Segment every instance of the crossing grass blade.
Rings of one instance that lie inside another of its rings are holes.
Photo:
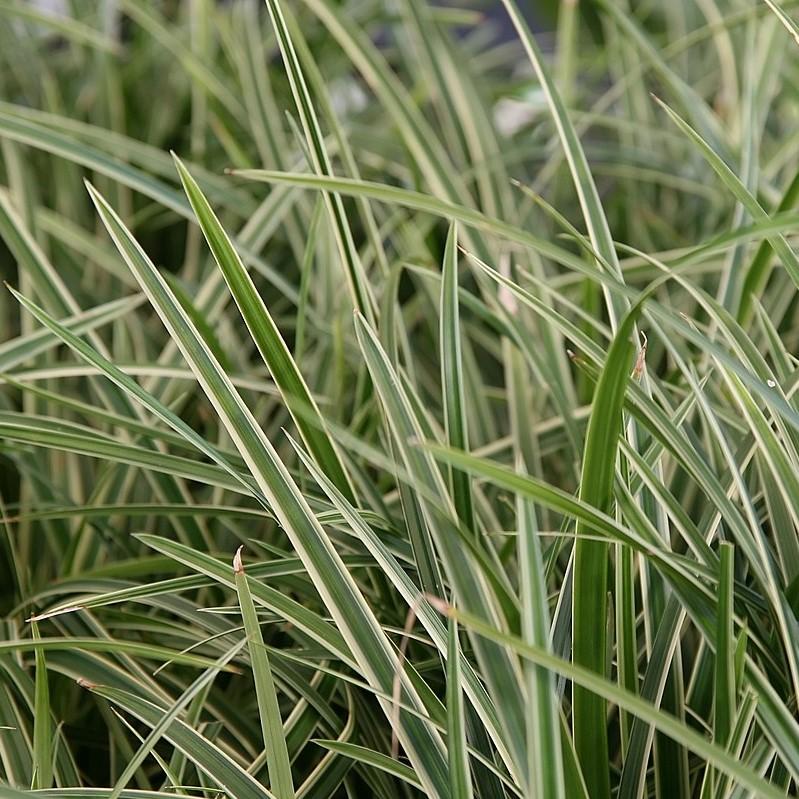
[[[54,332],[59,338],[131,396],[135,398],[176,430],[182,439],[213,459],[235,480],[241,482],[239,473],[218,450],[210,446],[173,413],[140,387],[138,383],[123,372],[100,354],[31,302],[12,290],[14,295],[26,309],[30,311],[42,324]],[[144,432],[136,421],[130,422],[120,417],[93,410],[89,407],[90,412],[99,414],[118,426],[126,426],[138,432]],[[249,491],[249,486],[242,481],[242,488]]]
[[[352,743],[319,739],[315,739],[314,743],[328,750],[382,771],[416,788],[421,788],[412,769],[386,755]]]
[[[158,452],[140,446],[124,444],[104,436],[87,436],[85,431],[73,432],[55,430],[43,425],[34,423],[29,417],[22,423],[18,421],[0,422],[0,433],[6,441],[48,448],[131,465],[224,488],[241,493],[250,493],[249,489],[218,467],[185,457]]]
[[[34,642],[29,639],[11,639],[0,642],[0,652],[5,653],[25,652],[29,650],[47,652],[66,650],[85,650],[89,652],[118,653],[129,654],[159,662],[173,661],[185,665],[197,667],[210,667],[214,661],[199,655],[181,653],[169,648],[141,642],[102,638],[72,636],[70,637],[41,637]]]
[[[135,755],[129,760],[108,799],[119,799],[138,768],[148,755],[152,753],[163,733],[186,707],[217,675],[224,666],[237,655],[242,645],[235,645],[214,664],[216,665],[197,678],[193,683],[152,728],[148,736],[142,740],[141,745]]]
[[[313,578],[316,586],[370,682],[385,695],[391,695],[398,664],[386,638],[360,591],[271,444],[160,275],[109,205],[94,189],[89,190],[102,220],[123,257],[183,353],[269,504]],[[422,719],[409,715],[402,718],[397,734],[417,769],[423,784],[445,796],[448,792],[442,742],[436,731]],[[402,679],[403,692],[412,707],[419,706],[420,699],[410,683]],[[384,705],[387,714],[392,717],[392,709]]]
[[[283,593],[260,581],[253,581],[250,587],[253,597],[264,607],[274,612],[289,622],[322,646],[328,653],[349,664],[353,663],[352,657],[342,636],[329,622]],[[235,590],[235,583],[226,564],[207,554],[198,552],[180,543],[148,534],[139,534],[139,539],[149,547],[185,565],[193,571],[205,575],[230,588]]]
[[[8,339],[0,343],[0,371],[7,372],[25,362],[54,347],[59,339],[46,329],[37,329],[21,336]],[[107,324],[129,312],[141,304],[143,297],[136,296],[129,298],[123,298],[65,317],[61,321],[65,328],[77,334],[81,334]]]
[[[741,291],[741,300],[738,311],[737,317],[739,321],[744,324],[749,321],[754,307],[754,298],[760,294],[765,286],[769,273],[770,261],[773,255],[773,249],[769,241],[763,241],[752,260],[744,280]],[[799,172],[797,172],[787,187],[774,214],[778,214],[794,207],[799,197]]]
[[[315,175],[299,172],[292,173],[269,170],[231,170],[231,174],[251,180],[269,183],[286,183],[296,186],[336,192],[352,196],[363,196],[456,220],[479,230],[502,237],[537,251],[556,262],[571,266],[589,268],[565,248],[510,223],[489,216],[474,208],[428,194],[394,185],[350,178]]]
[[[788,32],[793,38],[796,43],[799,44],[799,26],[788,14],[781,5],[774,0],[765,0],[765,2]]]
[[[164,736],[191,760],[210,780],[236,799],[247,797],[259,797],[263,799],[273,799],[274,795],[267,790],[216,745],[194,730],[184,721],[178,718],[171,721],[163,732]],[[115,688],[84,682],[83,686],[92,693],[114,704],[151,728],[155,727],[166,713],[165,709],[134,694]]]
[[[435,563],[435,550],[441,551],[441,559],[459,602],[488,619],[497,619],[499,615],[499,601],[488,578],[488,572],[471,552],[465,551],[446,516],[451,512],[441,474],[428,454],[408,442],[424,438],[422,426],[409,397],[404,393],[388,359],[374,333],[363,318],[356,316],[356,330],[364,357],[377,391],[384,405],[385,418],[410,474],[435,499],[436,503],[423,502],[422,509],[425,514],[426,536],[414,547],[414,554],[421,566],[424,558]],[[497,709],[505,725],[506,735],[516,748],[515,756],[517,768],[522,761],[520,754],[522,722],[519,699],[520,690],[516,665],[503,650],[491,646],[486,649],[478,648],[478,656],[485,664],[489,664],[490,680],[508,693]]]
[[[606,264],[616,277],[621,275],[618,259],[605,212],[583,148],[558,90],[526,21],[514,0],[501,0],[520,39],[522,45],[540,83],[556,128],[570,171],[590,240],[602,264]],[[608,293],[606,299],[612,325],[619,324],[625,306]]]
[[[478,619],[450,608],[448,614],[485,636],[504,642],[511,646],[522,656],[545,668],[567,677],[587,690],[594,691],[608,701],[613,702],[645,720],[696,753],[700,754],[743,787],[761,795],[775,798],[783,795],[778,789],[770,785],[755,772],[741,765],[739,761],[723,749],[693,730],[684,723],[661,711],[655,709],[648,703],[620,688],[615,684],[591,671],[554,656],[534,646],[522,644],[519,640],[495,630]]]
[[[349,498],[353,498],[352,490],[344,467],[328,434],[318,408],[270,314],[254,285],[245,267],[199,187],[180,160],[175,156],[175,163],[185,190],[218,266],[222,271],[251,334],[274,380],[281,390],[305,443],[317,459],[325,472],[330,475],[338,488]]]
[[[727,188],[744,207],[754,220],[761,221],[768,219],[768,214],[739,178],[701,136],[692,129],[680,116],[661,101],[656,100],[668,116],[685,135],[692,141]],[[794,284],[799,286],[799,260],[783,235],[778,234],[773,236],[769,236],[768,240]]]
[[[179,214],[189,218],[191,212],[189,206],[177,191],[150,176],[145,172],[128,165],[87,144],[78,141],[68,136],[21,117],[0,111],[0,136],[40,149],[92,169],[140,192]]]
[[[441,654],[449,657],[450,652],[449,637],[437,614],[427,602],[419,602],[418,588],[408,576],[395,556],[357,510],[349,505],[328,479],[309,458],[300,451],[299,455],[305,465],[354,531],[361,539],[368,550],[402,596],[408,607],[412,609]],[[509,762],[510,756],[505,747],[495,710],[470,663],[463,657],[459,670],[463,683],[462,687],[479,716],[487,734],[500,752],[503,760]]]
[[[332,166],[302,67],[294,45],[281,2],[277,0],[265,0],[289,80],[296,109],[300,117],[313,170],[325,175],[333,175]],[[354,308],[369,319],[374,319],[374,300],[353,240],[351,229],[340,197],[335,194],[325,197],[325,201],[351,293]],[[295,25],[295,33],[301,36],[301,31]]]

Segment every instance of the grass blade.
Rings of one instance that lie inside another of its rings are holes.
[[[606,701],[614,702],[632,714],[643,719],[664,733],[713,764],[740,785],[752,791],[755,795],[770,799],[784,798],[784,793],[767,782],[723,749],[672,716],[654,708],[648,703],[594,672],[566,661],[530,645],[523,644],[520,640],[496,630],[473,616],[448,608],[448,614],[453,615],[463,624],[488,637],[511,646],[522,656],[541,666],[566,677],[586,690],[595,692]]]
[[[458,299],[457,254],[457,228],[454,222],[450,227],[445,249],[442,276],[440,306],[440,334],[442,386],[445,426],[448,443],[454,448],[465,451],[469,449],[462,359],[460,340],[461,334]],[[459,518],[467,529],[474,530],[474,515],[469,475],[455,470],[450,470],[450,480],[454,505]]]
[[[567,161],[580,204],[590,240],[600,260],[598,265],[607,264],[614,276],[621,278],[621,270],[607,219],[581,143],[558,90],[526,21],[513,0],[501,0],[520,38],[523,47],[541,85]],[[619,323],[626,306],[606,291],[606,301],[613,328]]]
[[[675,124],[698,148],[707,162],[716,173],[727,188],[746,210],[755,222],[766,222],[770,217],[757,200],[723,160],[683,119],[661,101],[656,100]],[[799,287],[799,260],[790,245],[782,234],[768,235],[768,240],[794,284]],[[745,285],[752,287],[752,282],[745,279]]]
[[[526,661],[524,667],[527,697],[527,742],[529,767],[528,780],[530,796],[540,799],[565,799],[566,795],[562,759],[560,721],[555,683],[550,672]],[[550,622],[547,607],[546,581],[537,533],[534,504],[517,494],[516,508],[518,531],[518,558],[520,566],[520,585],[522,612],[522,640],[541,649],[550,649]]]
[[[268,765],[271,787],[277,799],[292,799],[295,795],[289,758],[277,694],[267,653],[263,640],[259,621],[250,591],[242,560],[241,547],[237,550],[233,563],[234,576],[250,655],[259,711],[259,716]]]
[[[52,787],[53,781],[53,747],[49,685],[46,658],[43,649],[35,648],[35,663],[36,667],[35,684],[34,733],[33,749],[34,757],[33,766],[34,770],[33,781],[33,789],[48,789]],[[40,637],[37,624],[32,622],[32,630],[34,641],[39,641]]]
[[[622,406],[633,363],[633,347],[630,340],[641,306],[640,301],[624,318],[613,341],[595,392],[587,431],[580,484],[580,499],[604,512],[610,509],[619,438],[622,433]],[[573,657],[576,664],[586,667],[603,676],[607,670],[607,591],[608,551],[607,544],[581,539],[581,527],[578,523],[574,559],[573,627]],[[605,702],[598,696],[575,685],[573,692],[573,719],[575,746],[591,796],[606,797],[610,792],[607,767],[608,750]]]
[[[296,108],[299,113],[309,150],[312,167],[317,173],[333,176],[332,166],[301,65],[279,0],[265,0],[289,79]],[[374,319],[374,300],[359,258],[341,198],[336,194],[324,196],[339,252],[343,262],[355,309],[370,319]],[[295,25],[295,31],[298,35],[300,31]]]
[[[123,257],[182,351],[269,504],[307,568],[329,611],[336,621],[370,683],[385,696],[391,696],[398,666],[396,657],[360,591],[271,444],[203,341],[155,268],[113,210],[94,189],[89,189],[99,214]],[[449,794],[442,740],[429,724],[415,716],[401,714],[399,738],[418,771],[422,784],[443,796]],[[421,707],[421,700],[408,681],[402,679],[403,693],[411,707]],[[383,705],[389,719],[393,717],[393,711],[385,701]]]
[[[255,287],[245,267],[199,187],[180,160],[175,156],[176,166],[187,195],[216,261],[222,271],[250,332],[286,403],[308,448],[339,489],[350,499],[354,496],[345,469],[327,432],[318,408],[270,314]]]
[[[465,717],[462,696],[462,683],[460,667],[461,656],[457,623],[454,619],[450,619],[448,627],[447,686],[446,699],[447,723],[448,763],[450,775],[451,795],[460,799],[472,799],[473,791],[466,744]]]
[[[166,727],[163,734],[173,745],[187,756],[202,772],[234,799],[276,799],[273,795],[243,769],[228,755],[177,717]],[[168,711],[161,707],[129,692],[115,688],[84,682],[83,687],[123,709],[151,728],[156,727]]]

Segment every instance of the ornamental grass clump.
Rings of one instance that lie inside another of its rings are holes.
[[[0,3],[0,269],[9,289],[0,296],[0,566],[3,575],[0,663],[0,799],[36,790],[46,797],[292,799],[431,797],[438,799],[768,799],[795,795],[799,781],[799,384],[797,80],[799,30],[793,1],[563,2],[527,17],[511,0],[489,9],[442,7],[419,0],[274,0],[66,3],[59,9],[10,0]]]

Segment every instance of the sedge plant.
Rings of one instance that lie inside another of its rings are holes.
[[[799,32],[795,2],[571,0],[548,4],[445,7],[419,0],[67,1],[59,13],[21,0],[0,3],[0,270],[8,288],[0,296],[0,566],[3,576],[0,651],[0,796],[276,799],[414,799],[736,799],[793,796],[799,784],[799,425],[796,92]]]

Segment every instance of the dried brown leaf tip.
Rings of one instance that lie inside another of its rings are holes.
[[[244,546],[240,546],[237,550],[234,556],[233,561],[233,566],[234,574],[240,574],[244,573],[244,568],[241,553]]]
[[[445,616],[449,616],[453,609],[450,604],[440,597],[426,593],[424,595],[429,604],[438,612]]]
[[[646,362],[646,357],[648,342],[646,335],[642,332],[640,334],[642,343],[638,353],[632,375],[633,379],[640,380],[644,370]]]

